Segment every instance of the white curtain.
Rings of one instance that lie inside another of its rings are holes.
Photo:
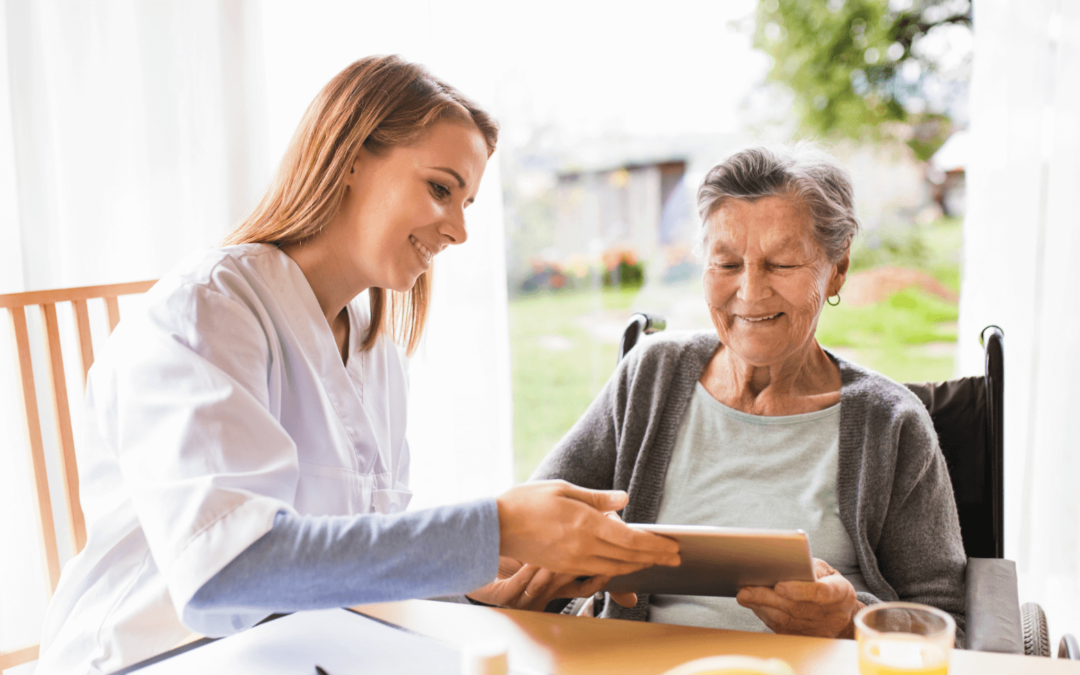
[[[7,87],[4,92],[8,128],[2,130],[13,138],[12,153],[4,158],[15,170],[1,174],[9,184],[14,177],[13,208],[4,209],[3,235],[19,245],[0,248],[1,292],[133,280],[160,276],[188,250],[215,244],[251,205],[267,178],[261,43],[256,3],[170,1],[147,3],[135,0],[94,3],[47,1],[6,3]]]
[[[1080,471],[1080,439],[1074,415],[1080,403],[1080,264],[1080,68],[1080,3],[1069,0],[975,0],[975,59],[970,107],[973,154],[968,168],[967,213],[964,225],[964,265],[959,325],[960,343],[958,370],[966,374],[983,372],[982,353],[976,339],[983,326],[997,323],[1005,332],[1005,406],[1006,556],[1019,564],[1021,602],[1037,601],[1046,609],[1053,638],[1064,632],[1080,634]]]
[[[157,278],[189,250],[215,245],[250,205],[269,173],[262,151],[265,132],[257,5],[233,2],[125,1],[97,2],[10,1],[0,4],[0,226],[0,293]],[[28,464],[16,391],[9,330],[5,326],[0,339],[0,537],[0,650],[18,647],[38,641],[46,595],[29,486]],[[37,383],[46,441],[52,438],[46,383]],[[59,495],[58,463],[51,443],[46,455],[53,489]],[[40,377],[45,376],[33,315],[29,317]],[[65,531],[61,498],[53,501],[58,528]],[[79,386],[71,387],[74,421],[78,423]],[[68,366],[78,367],[71,344],[65,345]],[[72,554],[65,536],[59,542],[63,561]],[[63,307],[60,314],[63,327],[69,311]]]
[[[427,4],[402,6],[380,2],[294,2],[242,0],[113,0],[91,3],[55,0],[8,0],[0,3],[0,293],[158,278],[187,252],[215,245],[259,198],[304,110],[321,86],[349,62],[372,53],[404,53],[490,107],[495,85],[480,45],[452,39],[446,24],[457,24],[454,34],[485,29],[469,16],[452,16]],[[411,363],[410,433],[415,507],[497,494],[512,482],[510,380],[501,191],[496,157],[490,162],[478,201],[468,210],[469,244],[439,256],[429,326],[423,346]],[[46,604],[8,329],[0,330],[0,601],[0,650],[37,642]],[[52,425],[43,381],[38,388],[47,445]],[[50,478],[58,477],[55,454],[48,447]],[[59,528],[63,528],[62,501],[53,501]],[[69,367],[75,365],[74,351],[64,344]],[[61,539],[61,560],[70,557],[69,546]]]

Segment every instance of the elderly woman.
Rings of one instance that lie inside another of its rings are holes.
[[[848,270],[851,243],[858,229],[848,175],[825,154],[806,147],[791,149],[750,148],[732,155],[709,171],[698,192],[705,260],[704,295],[716,331],[656,336],[631,351],[584,415],[540,466],[533,478],[559,478],[587,488],[628,490],[629,501],[622,514],[627,522],[770,528],[801,528],[809,534],[817,580],[742,589],[736,598],[669,596],[616,597],[604,605],[601,616],[744,630],[833,637],[853,637],[853,617],[866,604],[897,600],[920,602],[943,609],[955,617],[962,642],[965,557],[949,475],[929,416],[919,400],[902,385],[822,349],[814,335],[826,299],[838,298]]]

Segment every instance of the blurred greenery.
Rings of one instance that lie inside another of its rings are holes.
[[[918,46],[921,40],[942,26],[972,27],[970,0],[833,0],[808,2],[804,0],[758,0],[755,46],[774,58],[768,79],[783,85],[794,95],[796,111],[805,132],[813,136],[835,136],[862,139],[895,130],[887,123],[906,123],[904,139],[922,161],[930,158],[952,131],[949,118],[950,96],[966,96],[966,78],[946,83],[940,76],[940,65]]]
[[[916,288],[908,288],[878,303],[861,307],[844,306],[826,307],[818,321],[817,340],[828,349],[838,348],[841,355],[900,381],[941,381],[952,377],[954,358],[948,345],[956,341],[957,305]]]
[[[639,288],[644,284],[645,274],[645,266],[644,262],[623,254],[613,269],[604,269],[601,279],[604,286],[613,286],[617,285],[623,288]]]
[[[540,461],[585,410],[616,366],[617,347],[590,334],[581,320],[583,315],[610,310],[617,316],[627,317],[637,289],[605,288],[596,292],[568,291],[521,297],[510,301],[509,312],[513,388],[515,473],[519,481],[526,480]],[[557,348],[544,341],[555,341]]]
[[[839,306],[823,312],[819,320],[817,335],[819,342],[826,346],[851,347],[859,350],[887,345],[903,346],[942,341],[956,341],[956,327],[951,323],[958,319],[957,305],[913,287],[899,292],[880,302],[864,307]]]
[[[599,339],[587,326],[625,322],[637,297],[637,289],[604,288],[593,291],[564,291],[520,297],[509,301],[509,311],[514,407],[515,474],[518,480],[526,480],[541,460],[580,417],[615,368],[618,346],[609,340]],[[953,377],[954,360],[952,346],[956,340],[958,305],[917,287],[906,288],[877,303],[856,307],[849,304],[823,308],[816,335],[820,343],[846,357],[899,381],[939,381]],[[961,222],[955,219],[943,219],[931,224],[867,234],[853,248],[852,273],[884,266],[896,266],[925,271],[950,289],[959,290]],[[696,280],[677,287],[685,301],[700,301],[700,286]]]
[[[886,266],[903,267],[927,272],[952,290],[959,292],[960,252],[962,241],[962,221],[957,218],[943,218],[933,223],[925,225],[916,224],[894,227],[882,227],[862,235],[853,246],[850,273]]]

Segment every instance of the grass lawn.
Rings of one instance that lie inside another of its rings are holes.
[[[613,371],[618,347],[609,332],[596,331],[596,324],[626,321],[635,303],[637,291],[605,289],[598,292],[563,292],[533,295],[512,300],[509,305],[514,421],[515,472],[517,480],[525,480],[545,455],[582,414]],[[953,377],[958,305],[916,288],[905,289],[878,303],[860,307],[845,305],[824,308],[817,331],[819,342],[844,356],[899,381],[945,380]],[[856,250],[852,269],[866,269],[882,265],[895,265],[927,271],[949,288],[959,290],[960,221],[947,220],[915,230],[918,241],[895,252]],[[700,286],[696,281],[675,290],[688,298],[700,297]]]
[[[951,347],[956,341],[957,306],[918,289],[908,288],[881,302],[862,307],[839,306],[825,308],[819,320],[816,339],[826,348],[835,349],[841,355],[899,381],[945,380],[953,376],[954,358]]]
[[[581,317],[607,310],[618,310],[627,315],[636,292],[606,289],[599,293],[569,292],[537,295],[511,301],[509,308],[514,416],[515,473],[518,480],[525,480],[544,456],[580,416],[614,370],[618,347],[594,337],[581,322]]]

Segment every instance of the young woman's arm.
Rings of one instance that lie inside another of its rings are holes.
[[[499,546],[498,510],[494,498],[396,515],[368,514],[357,516],[302,516],[282,510],[276,517],[272,529],[246,549],[199,589],[185,608],[184,623],[195,630],[213,626],[223,617],[232,617],[231,630],[242,630],[272,612],[287,612],[465,593],[495,579]]]

